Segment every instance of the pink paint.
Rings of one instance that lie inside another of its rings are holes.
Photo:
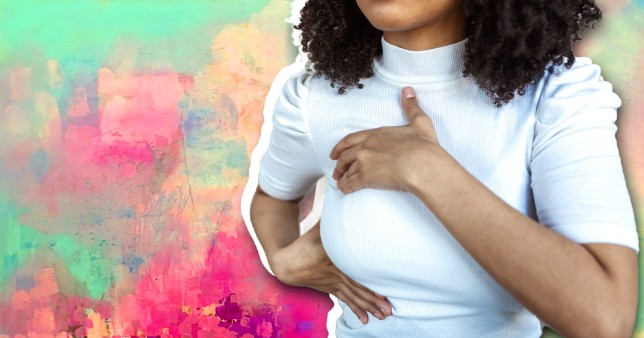
[[[152,146],[158,146],[158,142],[165,144],[171,143],[181,135],[179,130],[180,122],[180,113],[178,109],[178,102],[184,93],[184,89],[177,75],[172,73],[151,75],[132,75],[125,79],[119,79],[105,72],[99,77],[99,94],[106,102],[105,106],[101,108],[101,118],[99,128],[104,142],[110,143],[116,140],[121,140],[131,143],[143,142]],[[117,86],[115,81],[127,81],[127,87]],[[103,85],[101,81],[109,82]]]
[[[54,309],[47,307],[39,307],[34,309],[32,317],[27,321],[27,329],[29,333],[30,338],[34,336],[49,337],[53,337],[54,334],[58,332],[56,325],[54,314]]]
[[[120,92],[125,90],[121,83],[121,82],[117,76],[114,72],[108,68],[103,67],[98,70],[97,75],[97,80],[98,92],[101,96],[106,97],[111,97],[118,94]]]
[[[243,222],[239,208],[242,181],[220,186],[193,185],[188,194],[188,183],[196,181],[186,176],[183,159],[180,102],[188,90],[192,99],[201,94],[199,107],[223,114],[217,137],[257,139],[262,120],[261,111],[268,84],[278,68],[258,75],[256,68],[244,65],[241,71],[218,68],[234,76],[195,79],[192,75],[171,73],[147,74],[115,73],[106,68],[100,69],[97,81],[99,104],[97,117],[89,116],[88,94],[84,88],[74,88],[61,121],[54,96],[44,91],[36,92],[36,107],[43,117],[42,126],[24,124],[26,142],[11,144],[12,173],[24,170],[34,152],[44,148],[47,166],[43,181],[21,194],[22,204],[31,207],[20,219],[48,234],[71,233],[80,244],[90,247],[96,244],[87,233],[90,226],[116,246],[106,246],[92,252],[100,252],[101,259],[114,259],[116,282],[101,301],[78,295],[61,294],[56,280],[70,277],[64,272],[57,276],[52,268],[40,270],[33,276],[36,284],[31,290],[16,290],[9,302],[0,304],[3,329],[13,337],[18,333],[36,337],[64,338],[102,332],[100,320],[110,319],[110,332],[114,337],[158,335],[168,338],[183,334],[199,338],[240,337],[267,337],[284,332],[293,337],[325,337],[326,312],[332,305],[328,297],[312,290],[286,287],[271,276],[262,266],[256,250]],[[12,96],[20,100],[33,96],[30,82],[31,70],[22,69],[12,73]],[[142,262],[134,272],[118,264],[120,256],[133,255]],[[62,80],[53,79],[59,70],[56,64],[48,64],[51,85]],[[191,175],[206,175],[198,164]],[[314,331],[301,329],[301,323],[310,322]],[[327,309],[310,305],[326,302]],[[255,144],[247,142],[248,155]],[[94,309],[93,321],[86,314]],[[292,305],[291,309],[280,307],[284,303]]]
[[[105,301],[98,301],[96,305],[94,306],[94,310],[102,317],[100,318],[106,319],[111,318],[113,315],[113,310],[112,306],[109,302]]]
[[[69,99],[68,104],[67,117],[81,117],[86,116],[89,112],[89,108],[87,100],[87,94],[85,88],[75,88],[72,97]]]
[[[11,71],[10,78],[10,100],[21,100],[32,96],[31,82],[32,72],[32,68],[19,68]]]
[[[105,202],[121,200],[124,208],[136,203],[147,204],[151,191],[158,191],[160,179],[171,174],[182,160],[181,149],[181,134],[177,109],[167,112],[168,121],[160,121],[157,125],[162,124],[166,127],[158,129],[153,125],[151,129],[146,129],[150,136],[135,140],[124,135],[133,135],[125,131],[112,131],[110,135],[102,134],[105,130],[89,125],[70,123],[64,133],[63,142],[56,146],[50,147],[52,162],[43,184],[39,188],[41,197],[49,207],[50,212],[57,213],[59,198],[62,193],[69,193],[85,201],[88,196],[104,193]],[[121,111],[118,121],[127,121],[130,115],[140,114],[137,109]],[[132,191],[131,186],[139,187]],[[157,135],[154,130],[159,130]]]
[[[65,331],[61,331],[54,337],[57,338],[72,338],[71,334],[69,332]]]
[[[56,279],[56,274],[53,268],[48,267],[43,269],[38,270],[34,275],[34,279],[36,283],[36,286],[30,290],[30,297],[33,301],[41,303],[46,303],[50,301],[50,297],[58,293],[58,287]]]
[[[146,144],[141,142],[136,144],[127,143],[116,139],[113,143],[107,145],[96,141],[92,162],[98,165],[114,164],[116,166],[128,164],[145,165],[152,165],[154,161],[154,155],[151,148]]]
[[[13,310],[20,311],[25,311],[27,312],[32,311],[31,299],[30,295],[27,291],[23,290],[18,290],[12,294],[11,305]]]
[[[260,336],[260,337],[264,337],[268,338],[272,336],[273,330],[273,326],[271,322],[266,321],[262,321],[260,325],[256,327],[256,334]]]
[[[32,154],[36,151],[36,145],[28,142],[23,142],[14,145],[10,148],[3,151],[6,151],[6,156],[12,160],[6,162],[2,164],[8,169],[17,172],[23,172],[27,167]]]
[[[64,295],[60,293],[55,272],[52,268],[47,267],[36,271],[33,276],[36,285],[30,290],[16,290],[11,296],[11,301],[7,303],[0,303],[0,317],[2,321],[3,331],[12,336],[21,336],[21,333],[27,333],[29,337],[46,337],[67,338],[73,333],[77,336],[84,336],[89,328],[93,328],[93,322],[86,314],[88,310],[93,309],[102,313],[109,314],[113,313],[111,305],[104,301],[96,301],[89,298],[72,295]],[[68,332],[69,328],[74,328],[73,332]]]
[[[193,239],[189,223],[175,223],[171,228],[167,228],[168,235],[160,234],[166,238],[172,238],[141,266],[135,291],[122,297],[116,309],[113,325],[114,331],[128,335],[141,331],[148,335],[189,335],[193,337],[236,337],[245,336],[270,337],[275,330],[294,333],[290,337],[327,337],[324,332],[301,331],[299,323],[309,321],[316,331],[325,326],[326,310],[315,307],[311,310],[304,310],[313,302],[328,303],[327,311],[333,306],[328,296],[315,291],[298,288],[288,288],[273,278],[263,268],[251,239],[234,205],[230,210],[218,211],[220,224],[229,230],[212,233],[214,242]],[[300,313],[296,314],[289,311],[281,312],[280,308],[271,304],[281,304],[280,301],[289,301]],[[228,191],[226,197],[222,191],[220,198],[236,200],[236,193]],[[204,254],[198,254],[205,248],[205,260],[198,259]],[[288,299],[275,299],[275,295],[282,295]]]
[[[190,74],[178,74],[177,77],[178,81],[183,89],[184,91],[188,91],[192,89],[194,85],[194,76]]]
[[[138,303],[136,295],[129,294],[123,296],[118,302],[114,319],[115,320],[114,327],[114,332],[122,333],[123,336],[131,336],[135,334],[139,324],[141,310]]]

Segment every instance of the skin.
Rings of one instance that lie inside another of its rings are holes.
[[[376,28],[382,31],[385,40],[392,44],[405,49],[417,51],[440,47],[461,41],[466,37],[467,20],[463,8],[463,1],[445,0],[422,1],[414,0],[357,0],[356,3],[369,22]]]
[[[334,148],[329,157],[337,161],[333,177],[342,191],[347,194],[364,188],[389,189],[411,192],[420,198],[448,230],[482,267],[523,305],[551,327],[567,337],[630,337],[635,319],[637,300],[637,256],[634,250],[623,246],[602,243],[580,244],[570,241],[512,208],[471,175],[440,146],[430,117],[422,111],[413,92],[402,95],[402,109],[409,122],[406,126],[376,128],[347,135]],[[381,319],[391,314],[391,306],[384,297],[376,294],[347,277],[330,262],[319,241],[319,222],[306,234],[299,236],[299,200],[283,201],[272,198],[258,188],[251,205],[251,221],[277,279],[287,284],[311,287],[334,295],[349,305],[365,324],[367,320],[366,311]],[[465,38],[466,22],[461,1],[373,0],[356,0],[357,4],[373,26],[382,30],[386,42],[410,50],[425,50],[458,42]]]
[[[332,294],[343,301],[366,323],[366,310],[381,320],[392,313],[391,304],[387,301],[385,296],[379,295],[353,280],[337,268],[330,260],[322,245],[320,237],[320,222],[318,221],[311,229],[299,237],[299,224],[298,219],[300,198],[295,200],[287,201],[276,199],[268,195],[258,187],[251,203],[250,215],[252,225],[266,255],[270,266],[276,278],[285,284],[295,286],[306,286],[327,293]]]
[[[619,245],[598,243],[580,244],[567,239],[519,212],[498,197],[468,172],[440,146],[431,119],[420,107],[416,98],[403,95],[401,99],[405,115],[409,122],[406,126],[376,128],[349,134],[333,148],[329,158],[337,160],[333,176],[339,189],[346,194],[365,188],[387,189],[407,191],[417,195],[476,261],[501,285],[529,310],[555,330],[567,337],[630,337],[634,326],[638,295],[637,284],[637,256],[635,250]]]

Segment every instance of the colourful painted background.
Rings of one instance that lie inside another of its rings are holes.
[[[240,198],[248,176],[249,157],[259,138],[264,98],[277,71],[293,61],[297,51],[292,45],[288,18],[291,2],[287,0],[84,0],[0,0],[0,337],[156,336],[229,337],[327,337],[326,318],[333,304],[327,296],[310,289],[283,286],[264,269],[241,216]],[[644,25],[644,1],[602,1],[605,18],[599,30],[577,47],[577,55],[587,55],[603,67],[604,77],[613,83],[624,102],[619,121],[619,141],[640,224],[644,218],[644,48],[640,42]],[[644,309],[638,317],[636,334],[644,338]]]

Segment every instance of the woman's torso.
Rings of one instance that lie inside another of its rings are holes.
[[[310,92],[305,109],[314,146],[328,183],[325,193],[321,222],[322,242],[330,258],[344,273],[373,291],[387,296],[394,309],[392,315],[381,321],[369,314],[369,324],[363,325],[344,303],[340,302],[344,312],[337,325],[338,337],[386,337],[388,331],[399,337],[431,336],[428,332],[436,332],[436,337],[538,337],[541,331],[539,320],[524,308],[482,269],[421,201],[411,193],[390,190],[364,189],[346,195],[338,190],[331,176],[335,165],[328,155],[337,142],[349,133],[384,126],[394,126],[407,124],[399,102],[400,92],[405,84],[394,82],[377,75],[363,81],[364,89],[352,89],[342,96],[321,77],[310,79]],[[524,214],[536,220],[530,185],[529,163],[539,91],[537,86],[500,108],[494,107],[484,93],[468,77],[443,82],[414,85],[421,106],[432,118],[440,145],[469,172],[506,202]]]

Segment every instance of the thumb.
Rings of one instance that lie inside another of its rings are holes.
[[[402,107],[409,124],[413,124],[415,125],[436,140],[436,134],[432,119],[424,112],[420,106],[413,87],[407,86],[403,88],[401,102],[402,100]]]
[[[415,91],[411,86],[407,86],[403,88],[401,101],[403,110],[408,121],[411,125],[418,117],[427,116],[421,108],[416,97]]]
[[[416,97],[416,92],[413,87],[406,86],[408,87],[403,88],[401,101],[402,103],[404,113],[405,111],[405,116],[410,124],[414,122],[418,117],[428,117],[420,106]]]

